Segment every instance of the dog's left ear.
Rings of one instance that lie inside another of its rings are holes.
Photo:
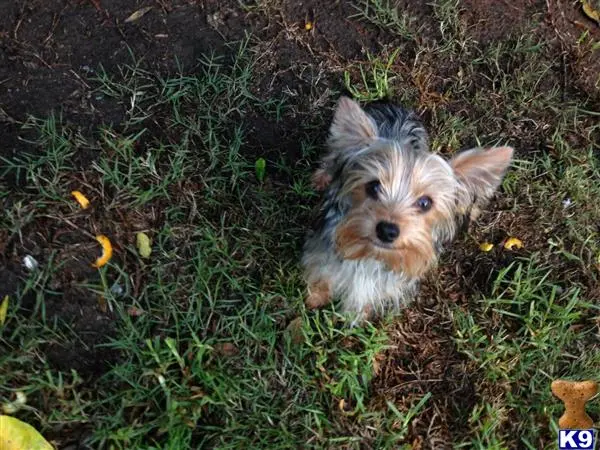
[[[459,202],[459,207],[467,207],[471,204],[475,203],[479,207],[484,206],[489,200],[500,185],[505,174],[511,162],[514,151],[512,147],[497,147],[486,149],[474,149],[466,151],[460,153],[451,160],[451,165],[464,190]]]

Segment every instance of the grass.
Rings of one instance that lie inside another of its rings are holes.
[[[6,322],[0,329],[0,405],[64,446],[72,435],[94,448],[418,448],[434,422],[459,424],[446,435],[456,449],[553,448],[561,406],[548,389],[556,378],[597,378],[599,230],[600,171],[597,140],[600,130],[591,104],[577,96],[564,101],[549,46],[523,37],[482,47],[474,44],[460,18],[457,1],[433,2],[430,6],[440,35],[423,43],[409,13],[393,9],[390,2],[375,0],[356,3],[362,23],[367,21],[417,47],[414,65],[399,60],[400,50],[367,57],[339,73],[349,91],[363,102],[392,96],[417,107],[428,117],[435,152],[449,153],[465,147],[510,142],[523,152],[505,181],[498,205],[448,255],[445,269],[462,280],[466,301],[452,301],[447,271],[429,283],[437,306],[426,323],[444,323],[450,333],[442,338],[463,363],[475,393],[470,408],[443,409],[443,403],[460,402],[451,391],[443,397],[406,368],[411,362],[381,358],[406,344],[402,330],[411,316],[402,315],[360,328],[346,328],[333,307],[309,313],[302,306],[303,283],[296,262],[315,194],[309,187],[310,169],[319,151],[310,136],[326,125],[325,117],[299,144],[300,158],[293,163],[248,145],[252,133],[247,118],[256,114],[280,124],[294,112],[294,97],[272,96],[265,100],[256,93],[258,62],[249,39],[232,47],[232,59],[206,55],[196,70],[166,75],[153,73],[137,60],[113,73],[100,70],[93,81],[97,101],[122,104],[125,118],[118,128],[104,125],[88,137],[57,115],[30,119],[23,126],[33,151],[3,160],[3,181],[0,237],[5,236],[14,260],[34,252],[40,268],[20,273]],[[526,248],[517,257],[498,252],[482,256],[473,243],[495,237],[499,230],[522,238]],[[96,271],[88,267],[98,250],[92,237],[100,232],[112,238],[116,254],[108,265]],[[146,260],[137,255],[135,233],[144,231],[152,238],[152,256]],[[468,287],[469,265],[488,268],[486,286]],[[92,202],[92,209],[81,212],[69,194],[81,189]],[[402,403],[381,395],[381,385],[399,390]],[[437,72],[435,61],[446,56],[449,79]],[[424,365],[445,363],[447,355],[433,355]],[[81,326],[81,312],[100,321]],[[16,405],[17,392],[27,395],[26,405]],[[596,400],[588,410],[597,418],[600,408]],[[259,158],[266,159],[265,169],[256,169]],[[418,396],[409,386],[421,386]]]

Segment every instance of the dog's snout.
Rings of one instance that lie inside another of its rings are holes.
[[[396,224],[382,221],[376,225],[376,232],[377,236],[382,242],[389,243],[393,242],[400,234],[400,229]]]

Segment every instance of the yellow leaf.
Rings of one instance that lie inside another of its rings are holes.
[[[96,239],[102,247],[103,252],[101,256],[91,266],[98,268],[103,266],[111,259],[113,251],[112,246],[110,240],[106,236],[102,235],[97,235]]]
[[[53,450],[53,448],[35,428],[28,424],[10,416],[0,415],[0,449],[5,450]]]
[[[6,318],[8,310],[9,304],[9,297],[10,296],[6,295],[3,300],[0,306],[0,325],[4,325]]]
[[[138,232],[136,236],[136,242],[139,254],[143,258],[149,258],[151,254],[152,250],[151,245],[151,240],[148,235],[142,232]]]
[[[76,200],[80,205],[82,209],[86,209],[88,208],[90,203],[88,199],[79,191],[72,191],[71,193]]]
[[[486,252],[488,252],[492,250],[494,246],[494,245],[488,242],[483,242],[485,243],[481,243],[479,247],[481,251]]]
[[[585,14],[591,19],[595,21],[600,25],[600,11],[599,11],[593,7],[592,6],[588,1],[584,0],[582,0],[582,7]]]
[[[313,23],[311,22],[306,22],[305,25],[305,30],[310,31],[313,27]]]
[[[126,20],[125,18],[125,23],[133,22],[138,20],[153,8],[152,6],[148,6],[140,9],[131,14]]]
[[[504,244],[504,248],[508,250],[519,249],[523,248],[523,244],[520,239],[513,237],[511,237],[506,240]]]

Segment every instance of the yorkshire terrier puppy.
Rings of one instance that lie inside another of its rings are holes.
[[[325,192],[316,227],[306,241],[302,260],[308,291],[305,304],[311,309],[323,306],[335,298],[341,300],[342,312],[356,314],[356,320],[363,320],[406,305],[417,293],[419,281],[436,262],[444,244],[452,240],[465,220],[474,219],[480,208],[486,204],[499,186],[512,159],[513,148],[501,147],[463,151],[449,161],[429,151],[427,132],[414,113],[390,104],[373,104],[364,110],[353,100],[342,96],[336,108],[328,142],[329,151],[313,177],[314,187]]]

